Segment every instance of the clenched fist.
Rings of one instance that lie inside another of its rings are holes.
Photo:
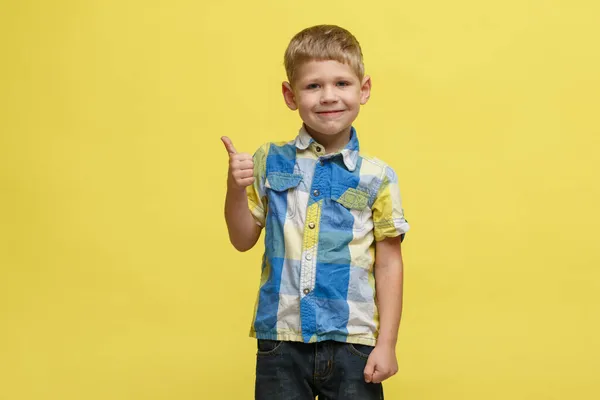
[[[229,155],[228,190],[245,190],[246,187],[252,185],[254,181],[254,165],[252,155],[245,153],[237,153],[237,152],[231,141],[228,137],[225,136],[221,138]]]

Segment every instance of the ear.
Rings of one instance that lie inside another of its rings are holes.
[[[287,82],[283,82],[282,85],[282,92],[286,105],[292,110],[296,110],[298,109],[293,91],[291,84]]]
[[[372,85],[370,76],[366,75],[363,79],[361,85],[361,89],[360,104],[362,105],[366,104],[370,97],[371,91],[371,85]]]

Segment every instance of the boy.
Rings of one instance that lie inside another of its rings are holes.
[[[237,153],[229,137],[222,138],[230,157],[225,213],[230,239],[236,250],[246,251],[255,245],[264,226],[266,230],[261,282],[251,332],[258,340],[255,398],[259,400],[349,399],[366,400],[384,398],[381,382],[397,372],[395,349],[402,304],[402,272],[401,241],[409,227],[404,217],[395,172],[383,162],[360,153],[357,134],[352,124],[370,95],[371,81],[364,73],[361,48],[355,37],[345,29],[328,24],[305,29],[292,38],[284,57],[288,81],[282,84],[284,101],[291,110],[298,110],[303,124],[296,139],[287,143],[269,143],[260,147],[253,156]]]

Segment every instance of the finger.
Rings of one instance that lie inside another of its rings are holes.
[[[252,170],[254,166],[254,164],[252,160],[232,160],[232,167],[242,170]]]
[[[374,383],[380,383],[383,381],[388,377],[387,374],[386,374],[381,371],[376,370],[375,372],[374,370],[373,376],[371,382]]]
[[[368,361],[366,366],[364,370],[364,377],[366,382],[368,383],[372,382],[373,378],[373,374],[374,372],[375,366],[372,362]]]
[[[237,179],[243,179],[251,177],[254,175],[253,170],[245,169],[247,170],[236,170],[232,172],[233,177]]]
[[[225,136],[221,137],[221,139],[224,144],[226,149],[229,154],[236,154],[237,152],[231,141],[227,136]]]
[[[244,178],[239,180],[239,182],[240,186],[244,186],[244,187],[252,185],[254,182],[254,177],[250,177],[248,178]]]
[[[231,156],[232,158],[232,159],[240,161],[253,160],[253,156],[248,153],[236,153]]]

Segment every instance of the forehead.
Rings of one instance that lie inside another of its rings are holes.
[[[335,60],[310,60],[303,63],[297,67],[295,74],[295,81],[301,81],[317,79],[334,79],[338,78],[353,79],[359,79],[353,69],[347,64],[339,62]]]

